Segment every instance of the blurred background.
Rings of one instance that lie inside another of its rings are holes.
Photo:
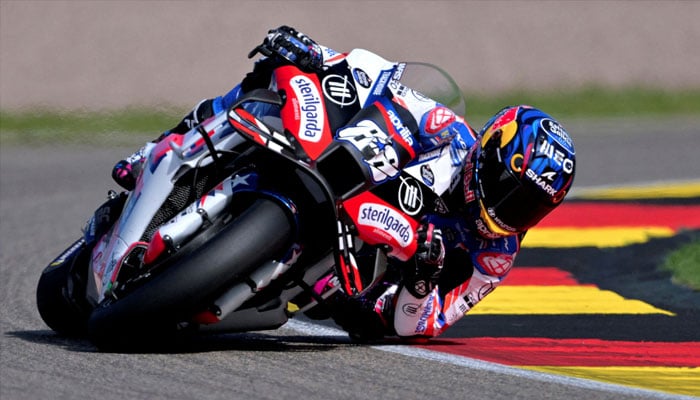
[[[361,47],[378,53],[388,59],[433,62],[448,71],[465,91],[476,96],[516,90],[568,91],[593,85],[610,89],[636,87],[674,89],[700,88],[700,23],[700,1],[366,1],[258,0],[216,1],[114,1],[0,0],[0,110],[10,110],[31,106],[100,110],[145,105],[169,105],[189,107],[202,98],[221,94],[237,83],[252,65],[246,53],[261,41],[268,29],[284,24],[294,26],[322,44],[341,51]]]
[[[575,140],[579,165],[576,187],[647,181],[688,179],[700,176],[693,164],[700,141],[700,23],[700,1],[459,1],[375,0],[371,1],[261,0],[131,1],[123,0],[0,0],[0,138],[2,145],[81,144],[135,148],[173,126],[197,101],[226,93],[253,67],[246,54],[262,40],[269,29],[285,24],[294,26],[320,43],[341,51],[364,47],[389,59],[435,63],[452,75],[467,96],[467,120],[477,131],[490,116],[505,105],[526,103],[539,107],[561,121]],[[675,161],[659,169],[659,148]]]

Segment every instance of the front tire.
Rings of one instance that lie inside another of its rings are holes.
[[[41,275],[37,286],[36,297],[37,308],[42,319],[50,328],[60,334],[67,336],[84,336],[87,332],[87,323],[90,312],[85,297],[86,280],[90,250],[82,238],[73,244],[61,255],[44,269]]]
[[[127,350],[146,347],[168,341],[180,321],[184,321],[238,278],[242,277],[266,261],[283,255],[290,245],[293,232],[293,223],[287,210],[272,200],[260,199],[201,246],[184,246],[170,265],[163,268],[162,272],[121,299],[105,301],[92,312],[88,322],[88,334],[91,341],[103,350]]]

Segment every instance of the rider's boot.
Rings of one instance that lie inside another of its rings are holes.
[[[206,99],[201,101],[182,119],[178,125],[162,134],[155,140],[147,144],[136,152],[124,159],[117,162],[112,171],[112,176],[116,183],[125,189],[130,191],[134,189],[137,178],[145,161],[145,156],[152,145],[157,143],[165,137],[171,134],[183,134],[213,115],[213,99]]]
[[[367,289],[359,297],[350,297],[342,293],[342,299],[338,296],[331,315],[334,321],[347,332],[351,339],[364,342],[378,340],[395,334],[393,324],[394,306],[398,285],[394,279],[389,279],[385,278]]]
[[[303,293],[294,298],[290,302],[297,306],[299,310],[311,319],[318,320],[327,319],[331,316],[328,304],[335,302],[335,297],[340,289],[340,282],[333,271],[318,280],[311,289],[313,296],[308,293]],[[319,304],[319,297],[322,299]]]
[[[124,159],[117,162],[112,171],[112,177],[117,184],[129,191],[133,190],[136,184],[136,180],[138,177],[146,160],[146,152],[153,143],[148,143],[133,154]]]

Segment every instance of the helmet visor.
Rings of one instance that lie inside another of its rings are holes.
[[[505,234],[511,234],[523,232],[533,226],[551,211],[556,205],[551,203],[540,194],[538,189],[534,185],[524,184],[506,165],[506,161],[502,160],[499,147],[489,144],[483,149],[477,163],[476,172],[481,203],[484,210],[484,217],[490,229],[496,233]]]

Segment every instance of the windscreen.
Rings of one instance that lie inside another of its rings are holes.
[[[466,104],[461,90],[453,79],[445,71],[434,65],[426,63],[416,62],[407,62],[406,67],[400,79],[401,83],[446,106],[453,110],[458,115],[465,116],[466,110]]]

